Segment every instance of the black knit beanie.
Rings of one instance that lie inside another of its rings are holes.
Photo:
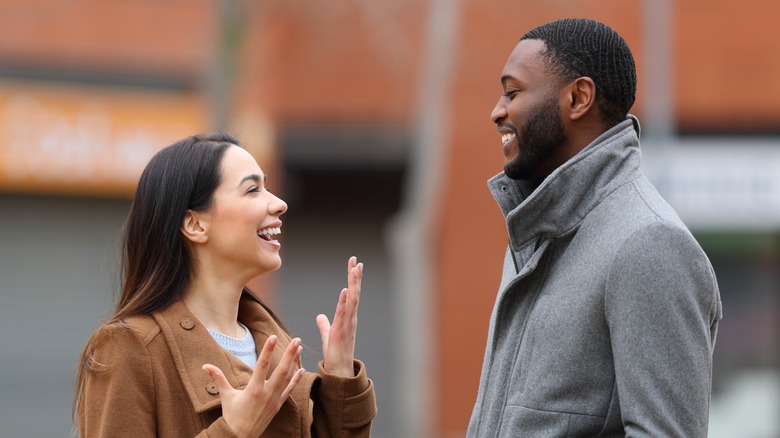
[[[597,100],[604,116],[605,121],[610,126],[622,121],[635,101],[636,87],[636,72],[634,60],[629,47],[621,36],[608,26],[594,20],[568,18],[544,24],[526,33],[521,39],[539,39],[545,43],[547,50],[543,54],[554,70],[565,80],[572,80],[583,76],[590,77],[596,85]]]

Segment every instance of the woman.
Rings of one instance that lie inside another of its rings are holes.
[[[120,299],[111,318],[91,336],[81,355],[74,406],[81,437],[155,436],[164,437],[317,437],[368,436],[376,410],[374,390],[362,363],[354,359],[354,345],[363,266],[353,256],[348,263],[348,287],[341,290],[332,327],[326,315],[318,315],[316,322],[322,338],[324,358],[316,375],[300,368],[300,339],[290,337],[274,313],[243,286],[252,278],[280,268],[279,243],[273,236],[279,235],[286,204],[265,188],[266,177],[251,155],[227,134],[191,136],[164,149],[152,158],[142,175],[126,221],[123,244],[123,281]]]

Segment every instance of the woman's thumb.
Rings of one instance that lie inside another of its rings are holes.
[[[320,333],[323,344],[326,344],[328,340],[330,328],[331,326],[329,320],[327,316],[323,314],[319,314],[316,318],[316,325]]]
[[[233,388],[227,380],[222,371],[217,367],[213,365],[209,364],[205,364],[201,367],[204,371],[208,372],[211,377],[215,382],[220,394],[224,393]]]

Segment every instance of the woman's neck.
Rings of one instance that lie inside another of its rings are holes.
[[[244,330],[237,322],[239,302],[243,288],[243,284],[237,284],[216,277],[204,275],[196,275],[183,297],[183,302],[199,321],[209,329],[228,336],[240,338],[245,334]]]

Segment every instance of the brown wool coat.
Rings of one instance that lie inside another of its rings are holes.
[[[222,349],[182,302],[177,302],[153,315],[128,318],[125,325],[116,324],[100,327],[94,338],[94,360],[101,371],[87,373],[82,403],[78,413],[78,425],[81,437],[234,437],[221,415],[220,399],[214,381],[201,368],[204,363],[210,363],[220,368],[233,387],[243,388],[248,383],[252,370],[242,362]],[[373,384],[367,377],[362,362],[356,361],[356,378],[345,378],[328,375],[319,363],[319,374],[306,372],[261,437],[370,437],[371,420],[376,416],[376,404]],[[277,366],[283,353],[291,340],[258,303],[245,297],[240,302],[239,319],[252,333],[259,353],[269,335],[276,334],[279,340],[272,357],[269,373]]]

